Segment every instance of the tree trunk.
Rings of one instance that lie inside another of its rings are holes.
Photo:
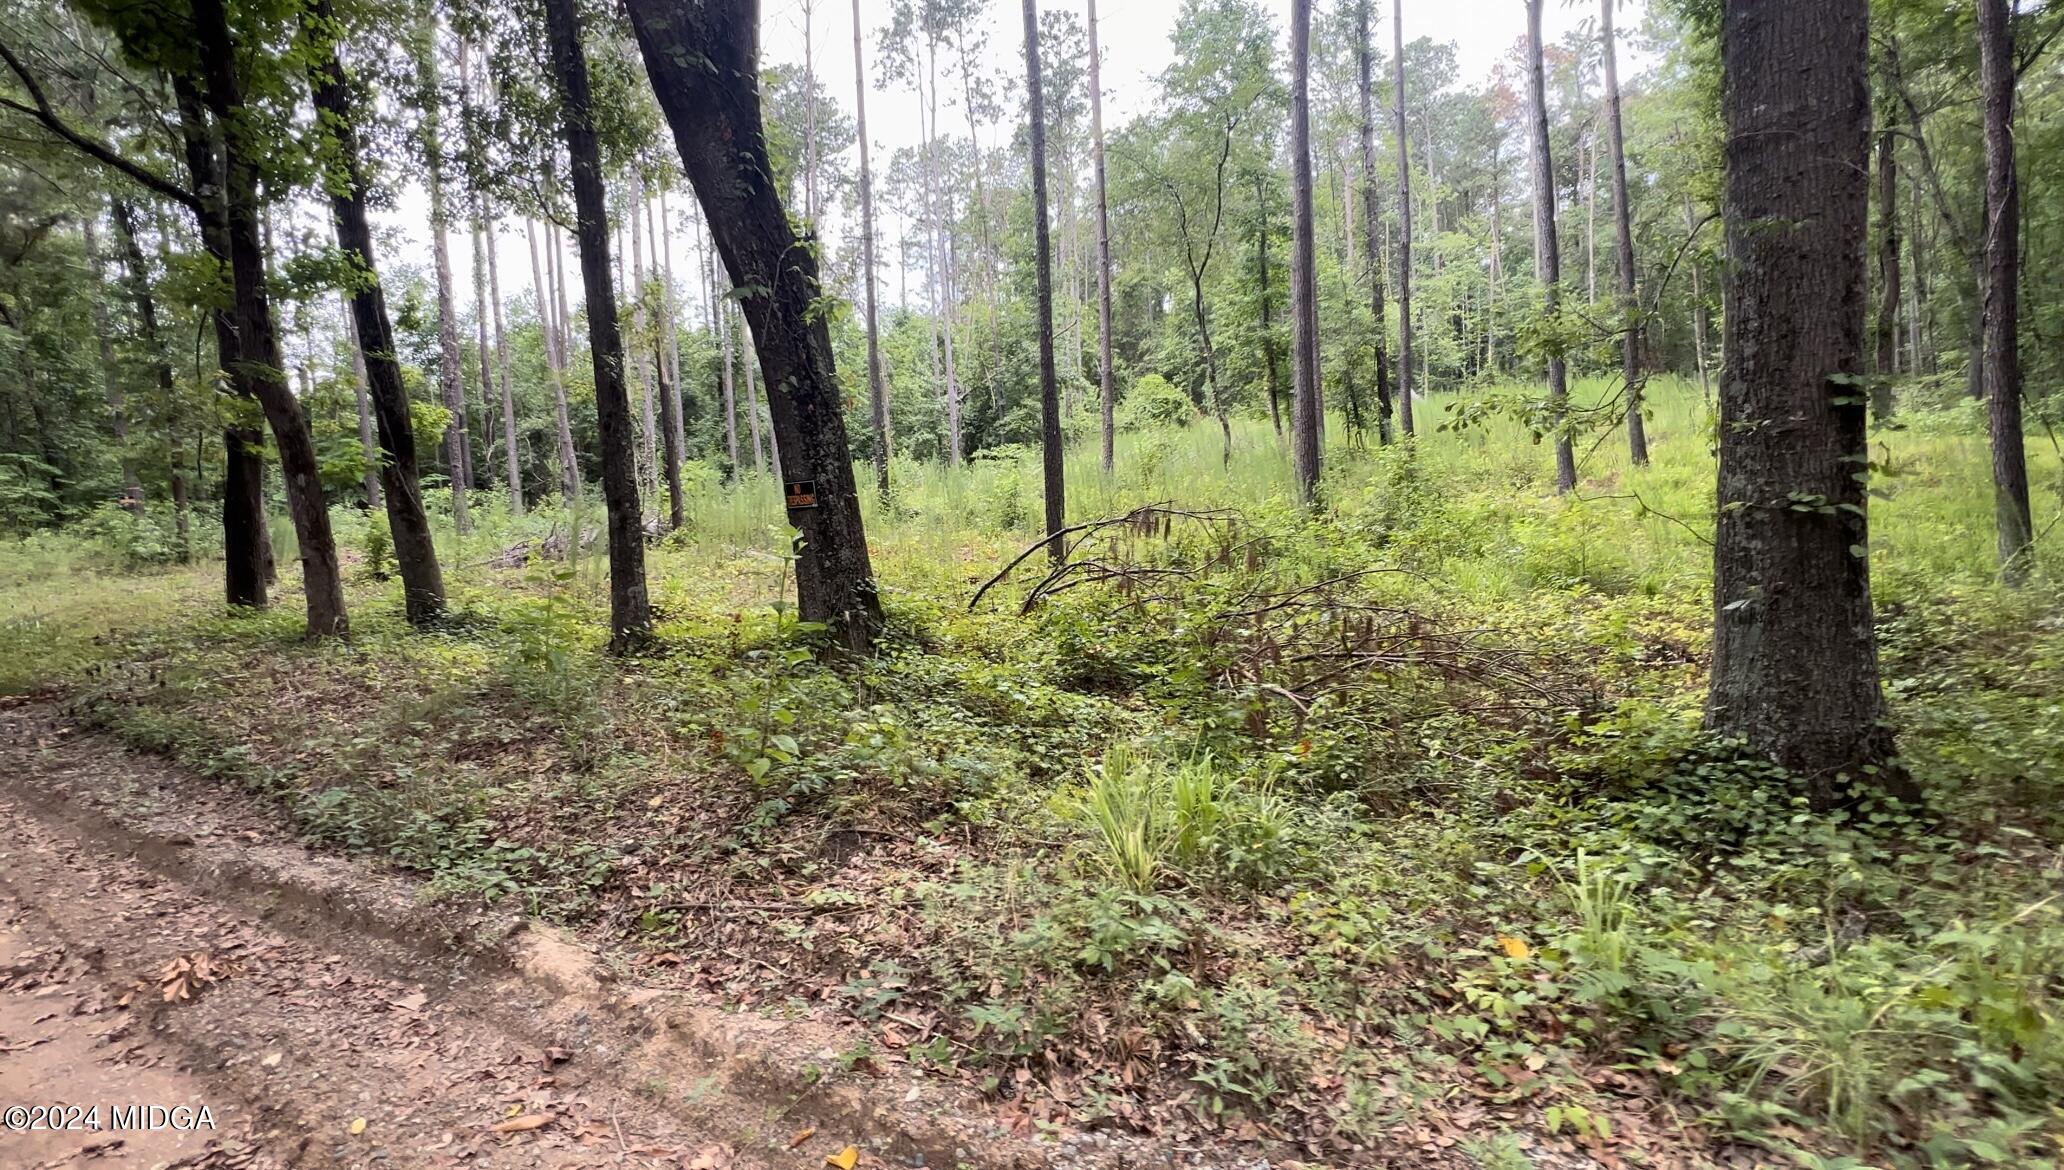
[[[1387,347],[1387,311],[1381,253],[1380,198],[1376,181],[1374,108],[1373,103],[1373,45],[1371,39],[1370,0],[1356,0],[1360,162],[1362,170],[1363,224],[1366,241],[1365,264],[1370,285],[1379,443],[1387,445],[1393,441],[1392,425],[1393,407]]]
[[[1638,468],[1649,464],[1649,451],[1643,414],[1642,321],[1636,286],[1636,278],[1619,83],[1617,72],[1613,9],[1618,0],[1601,0],[1602,16],[1601,29],[1613,190],[1617,257],[1617,283],[1623,332],[1621,339],[1622,378],[1626,404],[1626,423],[1632,464]]]
[[[752,362],[744,362],[743,367],[746,403],[745,411],[749,427],[749,434],[755,473],[763,475],[768,471],[761,424],[761,415],[755,374]],[[740,328],[748,329],[747,338],[751,340],[749,326],[741,324]]]
[[[1542,0],[1527,0],[1530,124],[1533,140],[1536,274],[1544,289],[1545,309],[1551,319],[1560,312],[1560,248],[1555,216],[1554,172],[1550,144],[1541,30]],[[1547,364],[1550,410],[1553,421],[1558,495],[1573,491],[1576,481],[1573,446],[1565,425],[1568,395],[1565,359],[1558,351],[1550,354]]]
[[[1309,86],[1310,62],[1310,0],[1292,0],[1291,36],[1292,56],[1291,131],[1293,226],[1292,289],[1293,343],[1292,440],[1295,479],[1299,501],[1308,506],[1316,505],[1322,471],[1321,406],[1317,360],[1317,299]]]
[[[1694,343],[1694,355],[1703,399],[1709,403],[1712,397],[1708,369],[1708,334],[1706,300],[1701,272],[1703,267],[1694,256],[1689,263],[1693,302],[1691,323]],[[1697,230],[1690,194],[1683,195],[1683,214],[1688,235]]]
[[[380,449],[376,464],[397,565],[403,579],[406,618],[416,627],[432,623],[445,613],[446,596],[430,522],[424,509],[410,406],[373,250],[373,233],[367,217],[367,189],[360,158],[353,96],[333,44],[319,42],[309,64],[313,103],[330,140],[329,173],[324,177],[339,249],[356,270],[349,292],[350,321],[363,366],[363,380],[369,392]],[[331,0],[315,0],[311,35],[325,41],[335,21]]]
[[[644,356],[649,345],[646,306],[647,279],[644,258],[644,235],[640,210],[645,201],[642,178],[634,168],[631,175],[627,213],[631,252],[631,280],[628,292],[632,316],[631,341],[627,349],[628,359],[634,363],[642,408],[642,419],[640,453],[644,474],[640,489],[658,484],[657,417],[651,373]]]
[[[159,393],[167,413],[167,431],[170,453],[168,472],[170,491],[174,504],[177,553],[182,564],[191,559],[191,522],[187,483],[183,463],[179,421],[173,413],[176,406],[175,376],[169,356],[163,346],[159,330],[157,310],[144,257],[136,238],[133,212],[123,199],[113,198],[111,210],[130,294],[135,307],[140,337],[151,362]]]
[[[357,410],[361,451],[365,464],[361,480],[365,506],[368,510],[384,507],[379,475],[381,456],[376,437],[363,344],[352,317],[350,291],[346,290],[339,297],[347,341],[351,349],[354,396]]]
[[[533,275],[536,308],[545,351],[545,363],[554,398],[557,447],[561,476],[562,502],[569,507],[578,499],[581,481],[576,450],[570,424],[570,412],[563,374],[565,358],[563,340],[558,334],[551,305],[551,291],[545,280],[540,262],[534,222],[526,216],[525,225]]]
[[[525,511],[522,477],[522,461],[507,338],[499,280],[495,221],[486,223],[488,294],[493,329],[495,366],[500,386],[500,400],[505,446],[505,472],[510,494],[510,506],[513,514],[520,517]]]
[[[1873,417],[1881,423],[1890,419],[1895,411],[1891,380],[1897,373],[1898,314],[1903,300],[1900,254],[1899,188],[1897,102],[1889,99],[1881,103],[1883,125],[1879,127],[1876,144],[1879,296],[1874,334],[1875,372],[1877,376],[1872,385]],[[1889,40],[1883,49],[1887,73],[1896,75],[1898,47]]]
[[[224,426],[225,466],[223,513],[226,600],[231,606],[266,606],[268,546],[263,498],[263,436],[254,426],[234,421]],[[229,263],[228,230],[220,152],[213,138],[196,84],[182,75],[173,76],[183,148],[195,191],[200,194],[205,210],[196,214],[203,248],[225,278]],[[218,306],[210,314],[217,344],[218,362],[237,398],[256,401],[250,369],[242,358],[233,309]]]
[[[451,217],[444,185],[439,72],[436,57],[436,20],[433,8],[426,6],[418,53],[418,86],[423,114],[420,127],[430,205],[433,254],[437,301],[441,401],[451,416],[442,439],[451,487],[455,526],[462,535],[472,530],[467,495],[471,482],[472,460],[447,231]]]
[[[1393,0],[1394,77],[1394,108],[1398,174],[1399,226],[1398,271],[1398,304],[1400,319],[1397,395],[1400,425],[1403,435],[1415,435],[1412,298],[1412,263],[1413,229],[1408,141],[1406,129],[1404,43],[1402,28],[1402,0]]]
[[[664,0],[628,0],[628,7],[657,96],[734,287],[746,291],[742,299],[770,397],[776,442],[787,480],[788,523],[803,534],[796,569],[799,610],[804,620],[827,623],[839,643],[856,652],[870,651],[880,627],[881,611],[864,532],[827,324],[817,306],[821,293],[814,254],[798,244],[771,180],[759,95],[757,4],[752,0],[712,0],[700,6],[679,6]]]
[[[1905,786],[1890,767],[1893,747],[1880,692],[1869,581],[1867,493],[1857,473],[1867,448],[1866,413],[1861,394],[1869,123],[1865,0],[1730,0],[1722,17],[1727,252],[1715,569],[1715,639],[1706,726],[1800,775],[1818,807],[1837,803],[1844,783],[1871,783],[1859,769],[1876,766],[1875,784],[1897,792]]]
[[[731,306],[728,298],[715,298],[711,310],[719,340],[721,361],[721,391],[727,461],[726,476],[735,480],[740,470],[737,418],[736,385],[734,374],[734,353]],[[712,272],[712,284],[716,282]]]
[[[677,530],[684,526],[686,517],[682,474],[685,455],[685,426],[679,367],[679,339],[675,300],[670,221],[666,213],[665,190],[662,186],[658,198],[660,213],[657,224],[653,218],[653,199],[645,202],[647,237],[653,249],[654,278],[664,281],[659,309],[661,335],[654,346],[654,369],[660,401],[660,422],[663,432],[663,478],[669,494],[669,530]]]
[[[121,377],[115,361],[111,329],[105,297],[105,280],[96,222],[99,214],[95,208],[81,218],[87,260],[92,279],[92,313],[112,438],[117,449],[124,490],[123,506],[142,514],[144,494],[134,460],[129,450],[129,418]]]
[[[1114,469],[1115,417],[1115,392],[1111,337],[1113,312],[1112,299],[1113,270],[1109,230],[1105,148],[1101,95],[1100,51],[1096,0],[1088,0],[1089,80],[1091,102],[1093,167],[1096,192],[1099,318],[1099,375],[1101,418],[1101,468],[1108,476]],[[1271,408],[1276,410],[1272,385]]]
[[[1279,443],[1284,433],[1280,396],[1279,348],[1276,344],[1273,317],[1272,277],[1268,246],[1269,228],[1263,175],[1257,171],[1254,177],[1257,209],[1257,253],[1260,308],[1261,347],[1264,366],[1265,386],[1273,429]]]
[[[637,649],[651,639],[652,621],[645,575],[642,519],[637,476],[634,426],[624,380],[624,356],[610,268],[609,229],[599,147],[595,131],[588,67],[582,45],[578,0],[544,0],[552,64],[560,88],[561,126],[571,165],[576,218],[575,232],[582,270],[601,445],[611,584],[611,650],[620,653]]]
[[[1984,113],[1987,219],[1983,321],[1983,364],[1991,436],[1997,542],[2002,581],[2015,586],[2025,584],[2033,558],[2033,533],[2022,419],[2022,374],[2018,353],[2018,333],[2021,215],[2014,130],[2014,108],[2017,76],[2010,0],[1977,0]]]
[[[241,83],[236,73],[228,19],[222,0],[194,0],[193,12],[205,79],[205,100],[223,130],[224,198],[240,357],[275,439],[290,513],[296,530],[307,611],[308,638],[347,635],[349,626],[338,558],[321,481],[319,463],[306,414],[288,386],[266,286],[265,257],[260,241],[259,174],[254,129],[244,108]]]
[[[860,174],[861,238],[870,415],[873,448],[872,455],[878,493],[886,498],[890,490],[889,465],[888,410],[877,324],[877,281],[872,178],[865,108],[866,76],[859,0],[853,0],[856,119]]]
[[[1060,408],[1054,349],[1052,289],[1052,258],[1049,219],[1044,103],[1036,0],[1023,0],[1024,46],[1026,60],[1030,158],[1036,274],[1036,302],[1042,435],[1045,523],[1051,557],[1058,563],[1063,552],[1057,535],[1065,523],[1064,473]],[[1209,363],[1208,334],[1205,343]]]

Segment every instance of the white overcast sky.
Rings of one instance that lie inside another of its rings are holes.
[[[1107,131],[1137,115],[1153,100],[1156,78],[1171,62],[1170,34],[1182,0],[1101,0],[1098,12]],[[1403,0],[1406,39],[1425,37],[1456,44],[1461,76],[1466,84],[1480,84],[1525,35],[1524,0]],[[869,63],[868,122],[877,177],[896,150],[919,144],[918,96],[907,87],[879,88],[879,35],[890,19],[891,0],[860,0],[860,15]],[[854,91],[852,0],[814,0],[813,65],[829,95],[850,113]],[[428,268],[427,200],[419,185],[401,192],[398,207],[381,216],[392,260]],[[801,64],[805,55],[802,0],[763,0],[762,49],[764,64]],[[990,69],[1016,78],[1022,73],[1022,9],[1008,0],[987,0]],[[503,297],[512,301],[531,288],[531,272],[521,222],[502,222],[497,253]],[[1551,43],[1598,15],[1597,0],[1547,0],[1543,34]],[[450,238],[455,283],[461,302],[471,304],[471,242],[460,223]],[[676,277],[689,284],[694,253],[685,227],[675,227]],[[1273,17],[1286,55],[1290,0],[1260,0]],[[1648,0],[1623,0],[1618,23],[1623,30],[1639,28]],[[1375,0],[1377,43],[1389,45],[1392,0]],[[893,248],[884,252],[884,304],[896,298]],[[1041,3],[1042,12],[1070,8],[1082,16],[1085,6],[1075,3]],[[1005,128],[985,130],[991,148],[1009,141]],[[957,109],[942,109],[941,120],[948,129],[962,124]],[[303,226],[327,229],[310,207]],[[685,197],[671,206],[678,225],[684,221]],[[890,219],[881,226],[884,237],[892,240],[899,227]],[[942,98],[951,103],[957,87],[943,86]],[[843,226],[826,224],[828,235]]]

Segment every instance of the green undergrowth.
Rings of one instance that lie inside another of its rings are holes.
[[[1360,449],[1336,423],[1323,513],[1292,509],[1282,451],[1264,421],[1243,422],[1229,462],[1211,424],[1124,435],[1114,478],[1071,458],[1071,516],[1088,519],[1163,500],[1186,510],[1110,531],[1097,556],[1154,572],[1067,589],[1019,613],[1037,573],[1004,580],[970,613],[973,591],[1036,535],[1038,462],[1027,452],[982,458],[961,471],[897,464],[897,493],[866,507],[891,622],[879,656],[829,661],[785,604],[791,589],[773,485],[698,479],[689,527],[651,550],[658,646],[635,660],[605,658],[603,557],[491,565],[509,547],[596,526],[600,515],[476,501],[474,533],[442,533],[455,616],[432,632],[406,628],[376,523],[338,511],[354,570],[352,640],[308,646],[292,604],[249,615],[212,606],[208,570],[125,570],[103,536],[43,537],[0,558],[10,690],[61,681],[94,723],[276,803],[310,839],[423,874],[438,897],[499,900],[594,930],[767,1010],[829,1004],[872,1037],[846,1059],[918,1062],[982,1086],[1035,1124],[1069,1121],[1289,1139],[1322,1160],[1397,1157],[1441,1136],[1483,1167],[1584,1150],[1638,1164],[1737,1159],[1825,1167],[2059,1166],[2064,1129],[2064,923],[2064,603],[2050,574],[2015,593],[1994,584],[1984,442],[1968,418],[1928,415],[1877,435],[1872,556],[1888,694],[1924,804],[1813,812],[1792,780],[1699,734],[1710,603],[1711,415],[1688,386],[1657,387],[1656,465],[1632,470],[1609,437],[1588,452],[1575,499],[1552,496],[1548,453],[1505,420],[1427,431],[1410,448]],[[1466,402],[1434,398],[1421,419],[1465,418]],[[2052,494],[2061,472],[2042,451],[2033,479]]]

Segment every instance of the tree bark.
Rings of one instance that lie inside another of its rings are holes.
[[[1394,111],[1398,174],[1399,228],[1398,268],[1398,304],[1400,319],[1397,393],[1400,429],[1406,437],[1415,434],[1413,387],[1412,263],[1413,229],[1408,137],[1406,128],[1404,42],[1402,27],[1402,0],[1393,0],[1394,82]]]
[[[403,579],[406,619],[416,627],[430,624],[445,614],[446,596],[431,526],[424,508],[411,412],[373,249],[373,233],[367,217],[367,188],[357,142],[357,111],[333,42],[335,20],[331,0],[314,0],[312,37],[316,42],[309,69],[313,103],[329,147],[325,180],[339,249],[356,270],[348,299],[353,336],[360,354],[380,448],[377,469],[397,565]]]
[[[264,607],[267,603],[265,516],[263,504],[263,437],[256,427],[234,418],[224,426],[225,468],[223,507],[226,601],[233,606]],[[196,213],[203,250],[226,278],[229,253],[221,160],[196,83],[181,74],[173,78],[184,155],[203,208]],[[210,314],[217,345],[218,362],[235,396],[253,403],[256,398],[247,366],[240,359],[240,344],[232,308],[216,307]]]
[[[236,72],[228,17],[222,0],[196,0],[192,6],[204,75],[204,99],[223,132],[224,200],[240,359],[275,439],[290,512],[298,541],[310,638],[346,635],[349,627],[338,558],[321,481],[319,464],[307,416],[288,386],[266,286],[265,255],[260,241],[259,170],[240,79]]]
[[[1382,259],[1382,229],[1375,157],[1375,120],[1373,104],[1373,45],[1371,39],[1370,0],[1356,0],[1360,159],[1362,171],[1363,225],[1366,238],[1365,264],[1370,285],[1379,442],[1386,446],[1393,441],[1393,401],[1387,340],[1387,310]]]
[[[1633,241],[1620,92],[1617,69],[1613,9],[1618,0],[1601,0],[1601,29],[1615,217],[1617,284],[1622,322],[1621,361],[1630,457],[1634,466],[1643,468],[1650,460],[1643,411],[1644,382],[1641,359],[1643,336],[1641,310],[1637,295]]]
[[[859,163],[862,260],[872,452],[878,494],[886,498],[890,490],[888,419],[887,399],[878,334],[874,208],[870,152],[865,109],[866,75],[859,0],[853,0],[856,117]]]
[[[1041,411],[1045,522],[1050,554],[1057,564],[1063,554],[1057,535],[1065,525],[1065,493],[1061,421],[1053,338],[1052,259],[1049,217],[1044,103],[1036,0],[1023,0],[1024,46],[1026,60],[1031,180],[1035,232],[1036,302]]]
[[[788,523],[803,534],[796,569],[799,609],[804,620],[827,623],[838,642],[856,653],[871,650],[880,627],[881,608],[869,558],[827,324],[817,306],[821,292],[814,253],[798,244],[772,183],[758,90],[758,5],[751,0],[712,0],[700,6],[679,6],[664,0],[628,0],[629,11],[655,91],[734,287],[739,288],[769,395],[777,447],[787,479],[799,488],[814,484],[814,493],[789,492]]]
[[[1558,231],[1556,227],[1554,177],[1546,102],[1541,22],[1543,0],[1527,0],[1528,19],[1530,126],[1533,138],[1536,276],[1543,286],[1545,310],[1551,319],[1559,313],[1561,269]],[[1558,352],[1549,355],[1547,364],[1550,410],[1553,422],[1558,494],[1567,494],[1575,488],[1576,480],[1573,446],[1565,425],[1568,395],[1565,358]]]
[[[578,0],[544,0],[553,71],[559,84],[561,127],[571,165],[576,218],[575,232],[582,270],[601,445],[611,584],[611,650],[620,653],[636,650],[651,639],[652,620],[645,575],[642,519],[637,475],[634,426],[624,380],[624,356],[610,266],[609,231],[599,147],[595,131],[588,67],[582,44]]]
[[[1870,114],[1866,74],[1867,0],[1729,0],[1721,24],[1724,81],[1726,269],[1715,570],[1715,640],[1706,726],[1799,775],[1817,806],[1835,805],[1849,783],[1902,791],[1880,692],[1869,580],[1867,494],[1858,474],[1868,447],[1861,383]]]
[[[2026,582],[2033,558],[2033,534],[2022,420],[2022,373],[2018,352],[2021,213],[2014,130],[2016,72],[2011,0],[1977,0],[1985,131],[1987,229],[1983,317],[1983,364],[1991,437],[1997,543],[2001,579],[2016,587]]]
[[[1310,507],[1317,503],[1322,470],[1321,405],[1317,359],[1317,300],[1309,87],[1310,61],[1310,0],[1292,0],[1291,36],[1292,52],[1291,130],[1293,226],[1292,285],[1293,348],[1292,437],[1294,475],[1299,502]]]

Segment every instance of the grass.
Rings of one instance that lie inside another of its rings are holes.
[[[518,900],[535,914],[585,925],[667,972],[772,1012],[828,1004],[887,1052],[983,1087],[1026,1118],[1286,1138],[1321,1160],[1402,1160],[1445,1137],[1486,1167],[1578,1153],[1700,1164],[1746,1146],[1771,1164],[2055,1167],[2064,1156],[2064,1045],[2057,1036],[2064,930],[2052,892],[2064,877],[2064,611],[2053,570],[2018,592],[1993,581],[1989,472],[1981,426],[1963,409],[1914,413],[1908,428],[1876,434],[1872,556],[1888,690],[1927,808],[1810,814],[1784,776],[1706,744],[1696,732],[1710,625],[1711,418],[1691,386],[1653,386],[1655,465],[1630,468],[1618,434],[1580,441],[1580,491],[1555,497],[1549,453],[1504,415],[1388,449],[1354,447],[1335,419],[1322,516],[1292,508],[1286,457],[1264,420],[1242,420],[1229,462],[1213,425],[1121,436],[1114,477],[1079,442],[1067,462],[1071,517],[1107,516],[1150,501],[1239,510],[1237,569],[1189,529],[1115,542],[1110,554],[1193,574],[1155,596],[1082,588],[1018,617],[1019,585],[968,613],[972,588],[1038,535],[1038,464],[1028,453],[980,458],[962,470],[897,463],[893,499],[864,505],[892,623],[882,656],[864,665],[823,666],[773,606],[784,585],[777,486],[754,476],[728,488],[697,467],[689,525],[649,554],[661,649],[629,663],[603,658],[606,565],[600,551],[509,571],[486,563],[503,548],[601,518],[476,498],[474,533],[440,532],[456,618],[428,635],[401,622],[399,586],[354,573],[350,643],[303,645],[290,580],[270,613],[224,614],[212,596],[214,569],[128,573],[119,530],[44,535],[0,551],[6,689],[67,685],[104,727],[282,803],[310,838],[421,873],[447,898]],[[2058,517],[2058,453],[2031,446],[2039,532]],[[1242,599],[1385,568],[1265,612]],[[1336,645],[1381,646],[1341,672],[1308,665]],[[349,560],[369,547],[364,516],[338,510]],[[1457,418],[1436,395],[1419,418]],[[729,903],[794,907],[732,916]]]

